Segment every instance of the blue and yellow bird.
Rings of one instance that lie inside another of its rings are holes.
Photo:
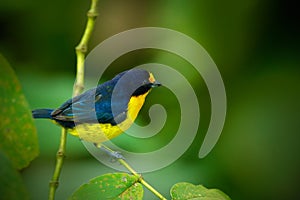
[[[148,95],[152,88],[162,85],[154,79],[153,74],[143,69],[130,69],[132,70],[125,71],[117,75],[112,79],[102,84],[68,100],[56,109],[37,109],[32,111],[33,117],[36,118],[45,118],[53,120],[56,123],[65,128],[73,135],[78,137],[83,140],[93,143],[98,146],[104,141],[112,139],[120,134],[130,127],[136,118],[145,101],[146,96]]]

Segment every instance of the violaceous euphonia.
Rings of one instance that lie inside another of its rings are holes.
[[[112,79],[68,100],[56,109],[37,109],[32,111],[33,118],[45,118],[53,120],[54,122],[67,129],[69,133],[83,140],[94,143],[96,145],[101,145],[102,142],[112,139],[122,133],[132,125],[144,103],[146,97],[152,88],[162,85],[154,79],[153,74],[143,69],[130,69],[132,70],[125,71],[117,75]]]

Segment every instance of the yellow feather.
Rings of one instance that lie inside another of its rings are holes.
[[[150,89],[148,92],[142,95],[135,97],[136,96],[131,97],[131,98],[128,104],[127,116],[125,120],[119,124],[115,125],[114,126],[109,123],[103,124],[87,124],[89,123],[84,124],[80,124],[78,125],[74,128],[73,129],[69,129],[69,131],[72,135],[77,136],[83,140],[97,144],[99,144],[107,140],[109,140],[117,136],[126,130],[132,125],[144,103],[146,97],[150,91]]]

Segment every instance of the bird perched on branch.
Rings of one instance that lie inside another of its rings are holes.
[[[102,84],[68,100],[56,109],[37,109],[32,111],[33,118],[45,118],[53,120],[56,123],[65,128],[73,135],[77,136],[81,139],[99,145],[104,141],[112,139],[120,134],[130,127],[136,118],[140,110],[144,103],[146,97],[152,88],[162,85],[156,81],[152,73],[142,69],[130,69],[132,70],[125,71],[117,75],[112,79]]]

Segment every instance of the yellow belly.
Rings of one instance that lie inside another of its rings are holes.
[[[69,130],[69,132],[73,135],[77,136],[83,140],[97,144],[99,144],[107,140],[109,140],[117,136],[129,128],[137,117],[138,113],[143,105],[146,97],[149,92],[146,93],[137,97],[132,97],[129,102],[128,107],[127,113],[127,117],[124,121],[119,124],[113,126],[110,123],[102,124],[95,123],[91,124],[85,123],[87,124],[79,124],[74,128]]]

